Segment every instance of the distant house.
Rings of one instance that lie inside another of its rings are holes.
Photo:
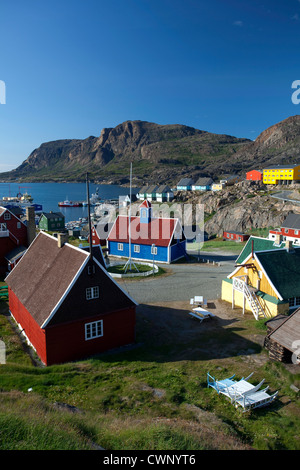
[[[119,207],[128,207],[130,203],[130,193],[129,195],[119,196]],[[131,196],[131,201],[132,203],[136,201],[137,200],[137,196],[133,194]]]
[[[9,291],[9,306],[11,314],[20,328],[27,341],[36,351],[42,362],[47,365],[72,361],[88,357],[110,349],[133,343],[135,339],[135,313],[136,303],[112,278],[107,272],[100,248],[96,256],[94,247],[91,253],[66,243],[63,233],[58,234],[58,240],[44,232],[40,232],[17,265],[6,278]]]
[[[286,218],[282,224],[281,228],[269,231],[269,239],[274,240],[283,241],[287,240],[291,240],[294,245],[300,245],[300,214],[290,213]]]
[[[213,182],[212,178],[206,177],[208,178],[203,177],[201,178],[199,178],[192,186],[192,190],[195,191],[206,191],[211,189],[211,184],[212,186]]]
[[[252,170],[246,173],[246,180],[253,181],[262,181],[263,179],[263,172],[258,170]]]
[[[155,198],[157,202],[169,202],[173,200],[174,196],[174,194],[168,185],[162,185],[158,187],[156,191]]]
[[[178,182],[177,186],[177,190],[181,190],[188,191],[192,189],[192,184],[193,186],[194,182],[192,178],[183,178]]]
[[[227,175],[220,179],[220,183],[222,184],[222,183],[226,185],[227,186],[231,186],[238,182],[242,180],[241,176],[233,174],[234,175]]]
[[[145,186],[144,186],[138,191],[137,195],[137,199],[144,201],[146,198],[147,200],[147,192],[149,185]]]
[[[95,246],[106,246],[107,240],[107,238],[110,232],[113,225],[113,223],[111,222],[107,222],[105,223],[99,223],[96,225],[92,226],[92,245]],[[89,242],[89,234],[87,238]]]
[[[157,185],[153,185],[149,187],[148,187],[146,191],[146,198],[148,201],[152,201],[156,199],[156,192],[158,188],[158,186]]]
[[[51,231],[61,231],[65,229],[65,219],[64,215],[60,212],[55,212],[49,211],[51,212],[43,212],[40,217],[38,225],[40,230]]]
[[[295,182],[300,182],[300,164],[290,164],[286,165],[270,166],[263,169],[263,184],[267,184],[277,185],[284,184],[282,185],[291,184]]]
[[[107,239],[107,243],[108,253],[113,256],[129,258],[129,244],[131,248],[131,255],[132,259],[146,261],[151,261],[166,263],[171,263],[176,260],[186,256],[186,240],[179,220],[170,218],[156,218],[152,217],[152,210],[150,201],[144,201],[140,206],[140,215],[130,218],[131,223],[129,227],[129,217],[124,215],[119,215],[114,223]]]
[[[233,307],[238,306],[253,313],[256,319],[261,318],[269,318],[281,314],[285,314],[297,307],[300,307],[300,248],[296,248],[292,246],[291,242],[287,241],[284,246],[276,246],[272,240],[265,239],[265,244],[259,237],[256,239],[251,237],[248,241],[237,260],[235,269],[222,282],[222,291],[221,298],[231,303]]]
[[[35,231],[34,210],[27,209],[27,217],[31,217],[30,221],[22,221],[8,209],[0,206],[0,272],[2,275],[11,270],[19,260],[24,252],[35,236]]]
[[[267,329],[267,335],[264,342],[264,345],[269,352],[269,356],[271,359],[286,363],[294,362],[299,364],[300,360],[299,348],[300,322],[300,307],[289,316],[284,315],[280,315],[267,321],[266,323]]]
[[[232,231],[230,230],[228,231],[223,231],[223,240],[231,240],[239,242],[247,241],[249,239],[250,235],[240,232],[236,231]]]
[[[220,183],[213,183],[211,186],[211,190],[214,191],[220,191],[224,189],[225,185],[225,183],[224,183],[218,182]]]

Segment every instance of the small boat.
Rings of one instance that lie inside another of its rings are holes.
[[[60,202],[59,201],[58,206],[61,207],[81,207],[82,205],[82,203],[78,202],[73,202],[68,200],[64,200],[66,201]]]

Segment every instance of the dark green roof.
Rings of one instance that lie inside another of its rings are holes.
[[[256,252],[256,257],[266,273],[273,285],[280,294],[283,299],[288,299],[296,296],[300,296],[300,248],[294,248],[292,252],[285,249],[280,249],[263,252]]]
[[[253,242],[253,251],[256,252],[268,250],[275,250],[282,249],[285,245],[284,241],[281,245],[276,245],[274,241],[266,238],[251,236],[248,240],[242,251],[236,261],[237,264],[242,264],[245,260],[251,253],[252,249],[252,240]]]

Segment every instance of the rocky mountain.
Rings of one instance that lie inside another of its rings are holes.
[[[129,172],[130,162],[133,161],[135,184],[149,183],[176,183],[178,179],[185,175],[197,177],[201,175],[211,175],[210,166],[229,158],[250,140],[224,135],[215,134],[182,125],[163,125],[142,121],[127,121],[113,128],[104,128],[99,137],[91,136],[83,140],[61,140],[45,143],[33,151],[29,156],[17,169],[0,175],[1,181],[15,179],[37,181],[82,180],[88,171],[93,179],[122,184],[129,181]]]
[[[254,168],[262,168],[266,165],[286,164],[300,161],[300,116],[296,115],[288,118],[266,129],[253,141],[228,135],[216,134],[179,124],[161,125],[144,121],[127,121],[113,128],[104,128],[99,137],[91,136],[85,139],[70,139],[48,142],[35,149],[21,165],[13,171],[0,174],[0,180],[5,181],[17,180],[22,181],[82,181],[88,171],[92,180],[105,183],[128,184],[130,162],[133,162],[133,183],[137,186],[149,183],[167,183],[173,185],[182,177],[190,176],[196,179],[200,176],[211,176],[216,180],[227,173],[240,173],[244,175],[247,170]]]

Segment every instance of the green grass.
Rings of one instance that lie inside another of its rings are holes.
[[[131,270],[127,269],[126,272],[127,273],[135,273],[139,272],[141,273],[146,272],[153,271],[153,268],[151,266],[140,264],[135,264],[136,270],[133,266]],[[125,264],[123,264],[119,265],[110,266],[107,270],[111,273],[120,274],[124,274],[125,272]]]
[[[0,365],[0,450],[93,449],[96,445],[111,450],[159,450],[244,449],[250,447],[256,449],[300,449],[300,409],[298,395],[290,389],[291,382],[300,387],[300,373],[292,375],[282,364],[269,361],[264,350],[257,344],[250,341],[254,335],[263,338],[266,332],[264,322],[256,322],[251,315],[238,316],[238,322],[230,322],[212,330],[206,329],[195,323],[196,335],[183,337],[172,333],[167,325],[158,324],[155,315],[159,314],[155,307],[148,307],[149,311],[146,317],[142,306],[137,315],[137,347],[113,353],[109,352],[86,360],[48,367],[37,367],[33,365],[13,325],[8,319],[6,302],[1,302],[0,307],[0,335],[7,347],[7,360],[5,365]],[[273,406],[250,413],[243,413],[206,386],[206,372],[221,378],[236,373],[239,378],[255,370],[255,384],[264,378],[272,391],[279,390],[279,398]],[[244,356],[251,347],[253,353],[264,359],[261,363],[245,363]],[[76,408],[70,410],[57,407],[56,403],[63,403]]]
[[[231,252],[238,253],[242,250],[245,245],[245,242],[238,242],[227,240],[223,241],[222,239],[218,238],[212,239],[199,244],[197,243],[193,243],[187,244],[187,251],[196,251],[200,248],[200,256],[202,251],[212,252],[215,251],[226,251]]]

